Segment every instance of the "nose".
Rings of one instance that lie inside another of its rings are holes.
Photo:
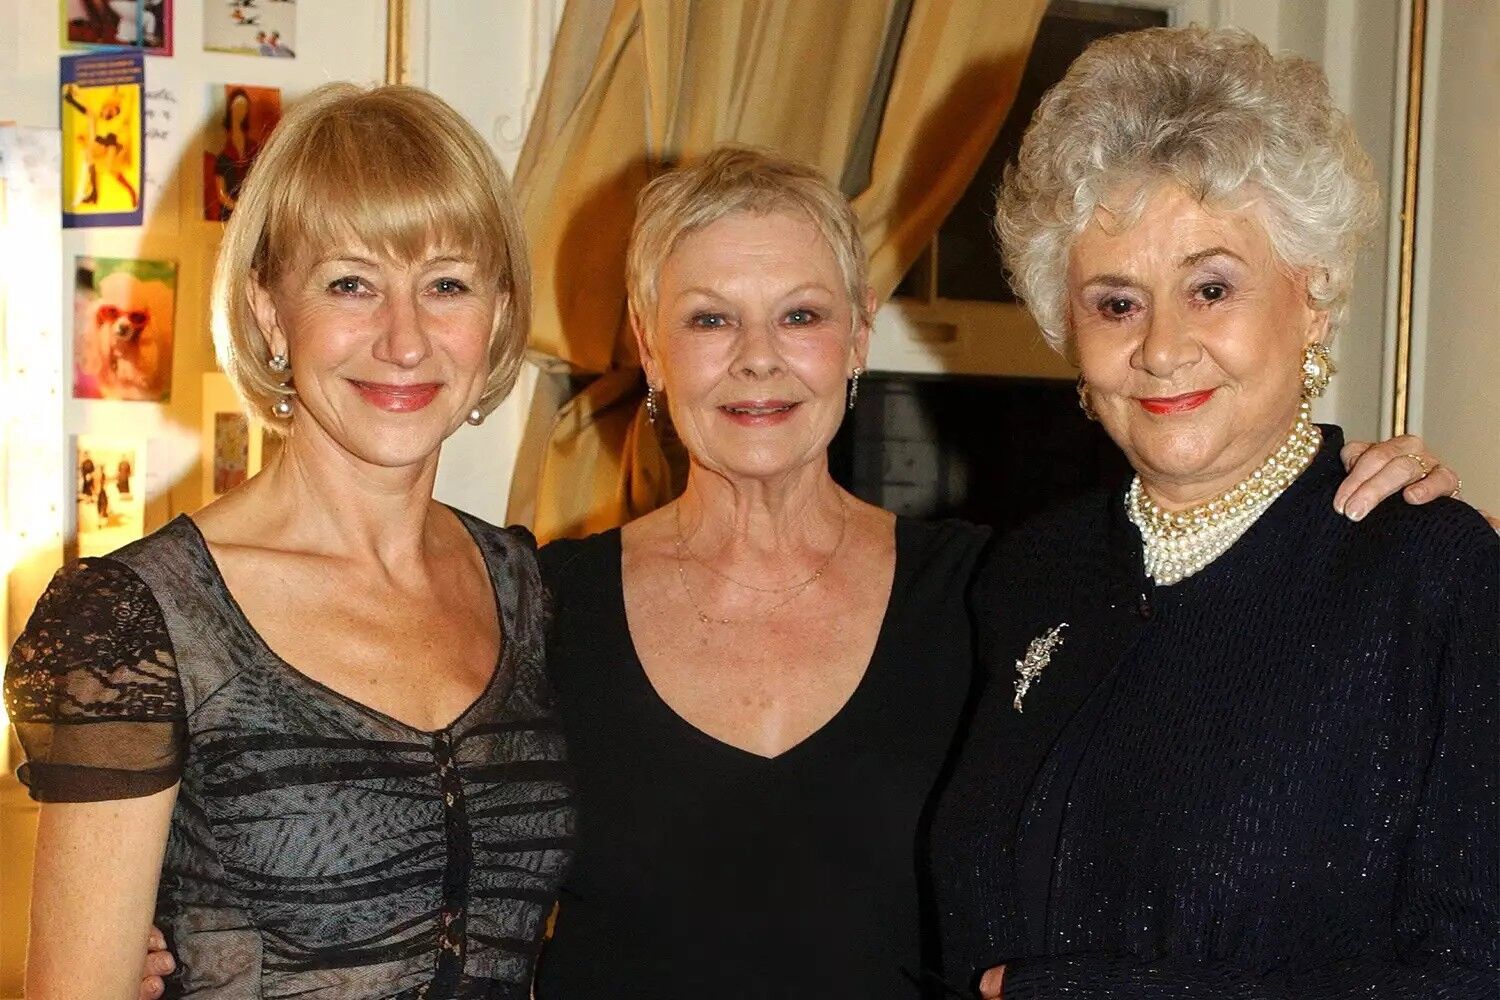
[[[431,342],[424,328],[424,321],[415,291],[401,291],[387,297],[377,315],[377,322],[383,326],[374,346],[375,359],[403,368],[414,368],[431,354]]]
[[[757,379],[780,373],[783,366],[776,340],[774,321],[766,319],[746,323],[737,342],[733,368],[736,373],[743,376]]]
[[[1167,305],[1154,307],[1149,312],[1147,326],[1136,356],[1137,367],[1160,379],[1169,379],[1181,368],[1198,360],[1201,350],[1188,319],[1179,309]]]

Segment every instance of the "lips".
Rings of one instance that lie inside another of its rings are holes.
[[[720,405],[718,409],[730,419],[740,424],[748,426],[763,426],[777,423],[787,418],[800,403],[795,401],[772,399],[768,400],[741,400]]]
[[[443,386],[439,383],[397,384],[376,383],[350,379],[350,383],[365,401],[385,411],[396,413],[414,412],[423,409],[433,401]]]
[[[1162,415],[1185,413],[1196,409],[1208,401],[1216,391],[1215,388],[1169,397],[1139,397],[1138,401],[1142,408],[1153,414]]]

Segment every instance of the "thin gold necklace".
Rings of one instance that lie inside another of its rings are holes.
[[[846,536],[849,515],[847,503],[840,498],[842,515],[839,535],[835,545],[810,577],[788,587],[773,589],[762,588],[746,584],[724,574],[692,554],[686,547],[686,541],[681,534],[680,507],[674,511],[677,528],[676,549],[677,575],[681,586],[698,620],[704,624],[716,624],[727,625],[740,624],[767,618],[793,601],[820,579],[841,548]],[[687,581],[684,566],[689,558],[726,581],[746,589],[763,593],[785,593],[786,597],[764,610],[741,618],[730,618],[710,615],[705,611]]]

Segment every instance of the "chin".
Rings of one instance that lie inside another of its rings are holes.
[[[1126,439],[1129,443],[1125,449],[1133,467],[1151,477],[1179,480],[1191,480],[1210,473],[1230,443],[1220,429],[1202,424],[1184,422],[1181,426],[1139,425],[1129,428]]]

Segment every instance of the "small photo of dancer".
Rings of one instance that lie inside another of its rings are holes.
[[[64,224],[68,226],[113,226],[142,224],[141,192],[144,173],[143,112],[143,62],[138,51],[71,56],[62,58],[60,96],[63,139]]]
[[[78,557],[102,556],[144,535],[144,482],[140,459],[142,450],[139,443],[90,435],[80,435],[76,437],[75,459],[77,534]]]

